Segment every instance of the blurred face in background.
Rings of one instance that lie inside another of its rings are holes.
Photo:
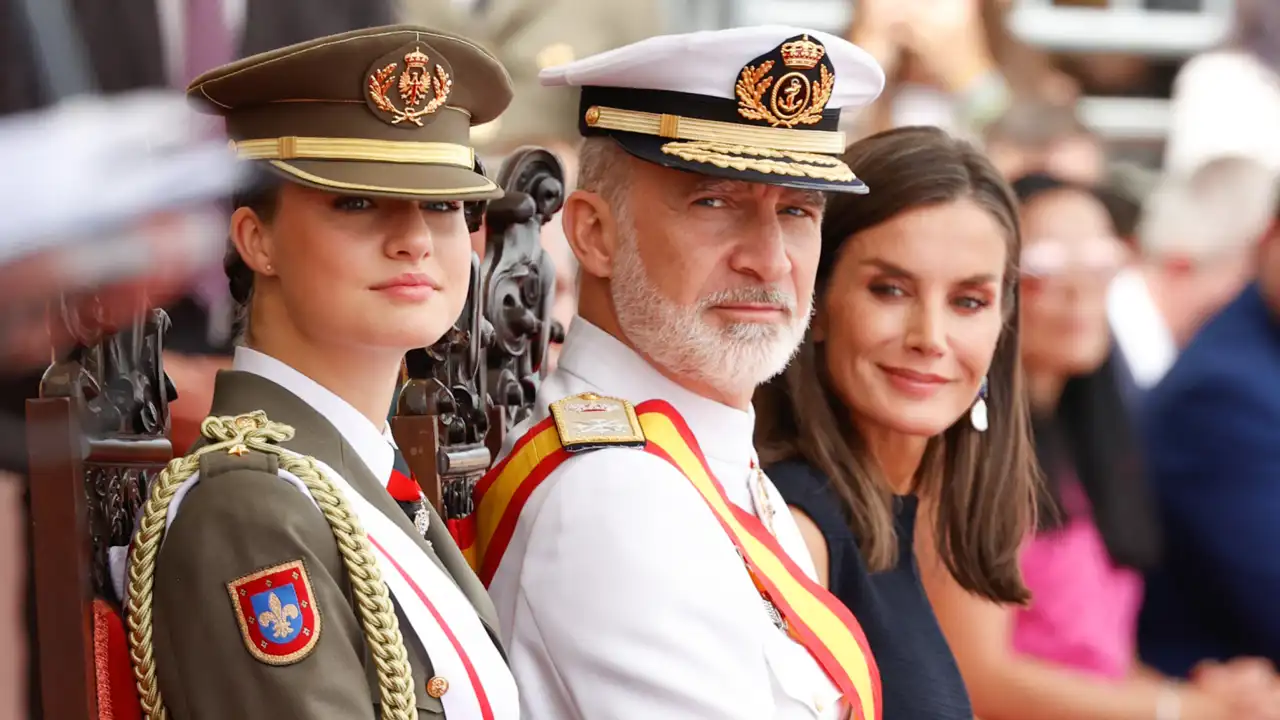
[[[1102,365],[1108,355],[1111,337],[1106,304],[1109,285],[1125,260],[1124,246],[1116,237],[1104,203],[1081,189],[1058,189],[1041,192],[1022,206],[1024,241],[1021,259],[1023,310],[1021,320],[1022,361],[1029,372],[1054,374],[1066,377],[1088,373]]]
[[[1105,152],[1095,137],[1086,133],[1077,133],[1060,136],[1043,145],[1020,144],[1011,140],[998,139],[987,144],[988,156],[1005,177],[1011,180],[1031,173],[1044,173],[1068,181],[1092,186],[1101,182],[1105,173]]]
[[[1005,321],[1002,297],[1008,248],[1007,231],[990,212],[968,199],[911,209],[851,237],[842,250],[823,298],[814,337],[821,342],[833,387],[859,423],[885,427],[904,434],[929,437],[942,433],[968,411],[990,366]]]

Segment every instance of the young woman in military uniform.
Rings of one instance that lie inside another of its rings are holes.
[[[244,340],[231,371],[219,374],[202,448],[174,463],[154,482],[131,550],[127,609],[135,671],[148,713],[176,718],[516,718],[519,710],[515,687],[497,639],[493,607],[437,516],[429,514],[425,539],[385,490],[394,462],[385,420],[405,351],[434,344],[458,318],[468,294],[471,248],[463,205],[501,196],[501,190],[477,168],[468,129],[498,117],[512,98],[509,75],[491,55],[466,39],[417,27],[401,26],[345,33],[266,53],[212,71],[194,81],[188,94],[198,105],[225,118],[234,150],[257,167],[259,181],[235,203],[228,273],[244,319]]]

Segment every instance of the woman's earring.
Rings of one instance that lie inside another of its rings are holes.
[[[986,376],[984,376],[981,383],[978,397],[971,409],[970,416],[971,423],[974,429],[980,432],[984,432],[989,428],[988,417],[988,411],[986,401],[988,393],[988,382]]]

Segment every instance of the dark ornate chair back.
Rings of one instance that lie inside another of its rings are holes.
[[[140,716],[129,661],[120,598],[113,587],[109,548],[127,546],[150,479],[173,457],[168,438],[168,403],[175,394],[161,367],[162,338],[169,321],[163,311],[155,310],[115,333],[101,327],[90,314],[63,305],[60,318],[78,345],[49,368],[41,383],[40,398],[27,401],[32,571],[34,615],[32,664],[39,677],[32,705],[45,720],[129,720]]]
[[[555,272],[550,257],[541,246],[541,230],[560,208],[564,197],[564,169],[557,156],[543,148],[523,147],[510,154],[501,167],[496,181],[505,189],[504,197],[472,210],[483,215],[486,243],[484,260],[473,254],[471,289],[462,316],[436,345],[412,351],[406,356],[404,382],[391,424],[398,444],[427,498],[447,521],[459,520],[473,513],[472,490],[498,454],[508,429],[530,415],[542,376],[550,342],[563,339],[564,330],[551,319]],[[468,546],[468,539],[454,535],[460,545]]]

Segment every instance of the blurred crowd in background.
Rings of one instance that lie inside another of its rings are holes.
[[[570,89],[538,87],[537,70],[664,32],[728,26],[767,17],[842,33],[877,58],[889,79],[880,101],[844,122],[849,141],[902,125],[934,125],[978,142],[1010,182],[1034,176],[1045,187],[1071,192],[1020,191],[1024,239],[1022,364],[1029,380],[1039,457],[1050,482],[1068,477],[1087,494],[1089,512],[1061,496],[1042,531],[1057,543],[1039,549],[1023,568],[1043,601],[1027,610],[1021,654],[1119,682],[1139,672],[1181,677],[1242,656],[1280,660],[1280,442],[1280,343],[1254,279],[1278,269],[1258,266],[1255,249],[1280,229],[1280,3],[1275,0],[829,0],[79,0],[69,4],[99,89],[109,94],[145,87],[181,87],[203,70],[242,56],[329,33],[404,20],[478,37],[503,60],[516,83],[515,103],[502,118],[476,130],[489,169],[519,145],[543,145],[561,155],[573,186],[577,101]],[[225,276],[215,263],[198,284],[175,291],[163,362],[180,396],[172,406],[174,447],[189,447],[209,406],[213,372],[230,364],[232,336]],[[24,635],[25,536],[20,482],[0,482],[0,618],[5,648]],[[20,113],[45,106],[36,54],[10,0],[0,0],[0,115]],[[574,260],[557,222],[551,222],[543,239],[557,270],[556,318],[567,326],[574,310]],[[0,655],[0,718],[24,717],[23,652]],[[41,365],[0,373],[0,414],[17,416],[37,390]],[[953,646],[980,716],[1011,678],[986,688],[981,652]],[[27,452],[18,428],[6,426],[0,451],[6,468],[21,473]],[[1103,40],[1054,39],[1054,19]],[[1090,613],[1121,608],[1108,626]],[[1076,651],[1078,646],[1108,647],[1105,657]],[[1153,37],[1123,35],[1147,22]],[[1036,715],[1016,708],[1004,717]]]

